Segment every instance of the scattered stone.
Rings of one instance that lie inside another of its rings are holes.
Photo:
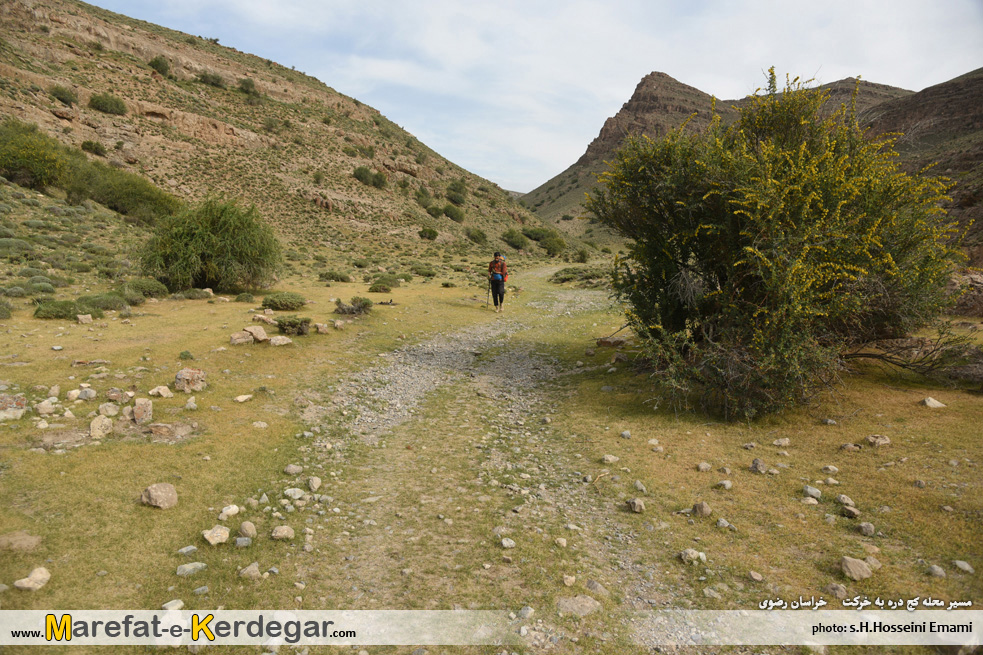
[[[602,462],[605,464],[614,464],[621,460],[620,458],[613,455],[607,454],[602,457]]]
[[[575,597],[562,597],[557,600],[557,607],[560,614],[572,614],[580,617],[584,617],[598,610],[602,606],[599,602],[593,598],[585,595],[579,595]]]
[[[644,501],[640,498],[633,498],[626,501],[629,508],[632,512],[637,513],[643,513],[645,510],[645,506]]]
[[[712,513],[712,509],[710,508],[709,504],[704,501],[700,501],[693,505],[692,512],[694,515],[703,517],[708,516]]]
[[[757,444],[754,442],[750,442],[743,444],[742,448],[746,450],[751,450],[756,448]]]
[[[297,488],[288,488],[284,490],[283,495],[293,500],[297,500],[302,499],[305,493],[304,490]]]
[[[172,398],[174,395],[168,387],[164,385],[160,385],[153,388],[147,393],[152,396],[166,398]]]
[[[915,486],[919,488],[926,488],[927,484],[924,480],[919,479],[915,481]]]
[[[227,542],[231,531],[227,527],[220,525],[215,525],[212,529],[208,530],[202,531],[202,536],[209,544],[213,546]]]
[[[761,574],[755,571],[751,570],[748,574],[750,579],[756,582],[762,582],[764,578]]]
[[[773,445],[779,447],[786,447],[790,446],[791,442],[790,438],[781,438],[773,441]]]
[[[239,331],[230,335],[230,345],[234,346],[241,345],[245,345],[254,343],[254,339],[251,333],[244,331]]]
[[[864,560],[868,565],[871,569],[873,571],[879,570],[883,566],[876,558],[872,556],[867,556]]]
[[[178,496],[175,487],[169,483],[157,483],[147,487],[142,493],[141,500],[142,504],[164,509],[168,509],[177,505],[178,501]]]
[[[725,529],[731,527],[731,525],[726,519],[722,518],[718,518],[716,525],[717,528]]]
[[[767,467],[765,463],[759,458],[755,458],[749,468],[752,473],[765,474],[767,471]]]
[[[57,411],[54,403],[49,399],[47,399],[37,404],[34,408],[36,413],[41,416],[49,416]]]
[[[631,439],[631,434],[629,430],[625,430],[620,433],[621,438],[627,439]]]
[[[177,567],[176,575],[180,577],[188,577],[207,568],[207,564],[200,562],[194,562],[181,565]]]
[[[310,476],[308,479],[308,486],[311,492],[316,492],[322,485],[322,481],[319,477],[315,476]]]
[[[0,535],[0,551],[30,552],[40,545],[42,540],[40,536],[31,535],[24,531],[15,531],[13,532]]]
[[[219,516],[219,520],[224,521],[231,517],[239,514],[240,509],[237,505],[234,504],[223,507]]]
[[[197,411],[198,407],[195,396],[191,396],[187,401],[184,407],[185,410],[190,411]]]
[[[685,563],[694,564],[698,562],[706,562],[706,554],[691,548],[687,548],[678,554],[678,557]]]
[[[501,546],[505,549],[512,549],[516,548],[516,542],[510,538],[505,537],[501,541]]]
[[[696,467],[697,471],[702,472],[709,472],[712,470],[712,466],[706,462],[699,462]]]
[[[864,561],[846,556],[843,556],[840,561],[840,567],[845,576],[856,581],[862,580],[872,576],[872,572],[868,564]]]
[[[175,376],[174,386],[175,390],[190,394],[190,393],[203,391],[207,387],[206,374],[203,370],[195,368],[186,367],[179,370]]]
[[[184,606],[184,600],[176,599],[166,603],[162,605],[162,609],[167,610],[181,610]]]
[[[292,344],[293,342],[289,337],[277,335],[279,336],[270,337],[269,342],[270,345],[275,347],[280,346],[284,346]]]
[[[610,596],[610,592],[600,583],[594,580],[588,580],[585,587],[594,594],[605,598]]]
[[[848,452],[858,452],[862,450],[862,448],[860,445],[853,443],[845,443],[840,446],[840,450]]]
[[[936,565],[931,565],[928,570],[928,574],[933,577],[946,578],[946,572],[940,566]]]
[[[820,421],[822,425],[833,426],[837,425],[837,422],[833,419],[829,418],[825,418]]]
[[[722,480],[715,485],[716,488],[720,488],[724,490],[731,490],[733,486],[732,481],[728,480]]]
[[[302,466],[295,464],[291,464],[286,466],[283,470],[284,474],[294,476],[298,475],[302,473],[304,469]]]
[[[811,497],[806,497],[802,499],[801,500],[802,503],[808,505],[818,505],[819,501],[815,498]]]
[[[187,557],[189,557],[197,552],[198,548],[193,545],[189,545],[178,550],[177,553]]]
[[[293,528],[285,525],[281,525],[274,528],[271,535],[272,539],[277,540],[293,540],[295,536]]]
[[[19,590],[32,592],[40,590],[50,580],[51,574],[45,567],[39,567],[32,570],[29,575],[25,578],[17,580],[12,585]]]
[[[560,537],[555,539],[554,542],[559,548],[566,548],[567,546],[567,542],[565,538]]]
[[[139,398],[135,400],[133,408],[133,420],[138,424],[146,424],[152,422],[153,418],[153,405],[152,400],[145,398]]]
[[[858,530],[865,536],[869,537],[874,536],[876,531],[874,525],[869,522],[863,522],[858,525]]]
[[[531,606],[525,606],[520,609],[518,613],[518,617],[523,620],[528,620],[534,615],[535,611]]]
[[[647,489],[643,482],[637,479],[634,484],[634,488],[639,492],[643,494],[647,493]]]
[[[821,497],[821,491],[817,488],[809,485],[805,485],[803,489],[805,495],[818,501]]]
[[[959,560],[953,560],[952,564],[962,571],[969,574],[974,574],[975,572],[974,568],[970,564],[965,561]]]
[[[252,427],[256,429],[266,429],[269,427],[267,423],[263,421],[256,421],[252,423]]]
[[[98,411],[99,414],[106,417],[113,417],[118,415],[120,411],[120,407],[115,403],[111,402],[100,404]]]
[[[91,314],[81,314],[76,316],[78,324],[90,324],[93,322],[93,318]]]
[[[838,583],[831,583],[823,589],[824,592],[839,600],[842,600],[846,598],[848,593],[846,587]]]
[[[97,397],[97,392],[90,387],[86,387],[79,390],[78,399],[81,400],[86,401],[94,399]]]
[[[103,439],[112,433],[113,427],[112,419],[108,418],[107,416],[99,415],[94,418],[90,423],[89,432],[90,438],[94,440],[99,440]]]
[[[252,538],[246,537],[237,537],[235,544],[236,548],[249,548],[252,544]]]
[[[886,436],[880,435],[870,435],[865,438],[865,440],[870,446],[877,447],[887,446],[891,443],[890,439]]]
[[[247,402],[253,398],[253,394],[244,394],[234,397],[234,402],[239,403],[243,403]]]
[[[831,465],[827,465],[822,468],[822,472],[829,474],[835,474],[839,472],[839,469],[835,466]]]
[[[262,326],[256,325],[258,326],[252,326],[244,327],[242,331],[250,333],[255,341],[255,342],[262,343],[270,340],[270,338],[267,334]]]
[[[256,538],[258,534],[256,526],[250,521],[244,521],[240,526],[239,530],[239,534],[243,537],[252,539]]]
[[[239,571],[239,576],[246,579],[255,581],[262,579],[262,573],[260,572],[258,562],[254,562]]]
[[[845,517],[853,519],[860,517],[860,511],[852,506],[844,506],[841,508],[841,512]]]
[[[207,585],[196,588],[192,591],[196,595],[203,595],[209,593],[209,587]],[[192,647],[194,646],[189,646],[189,652]]]
[[[563,584],[568,587],[570,587],[574,585],[576,581],[576,577],[569,575],[563,575]]]
[[[920,402],[921,405],[931,408],[945,408],[946,405],[931,397],[927,397]]]

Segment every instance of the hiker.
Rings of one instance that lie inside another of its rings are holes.
[[[503,309],[505,290],[505,285],[508,278],[508,274],[505,259],[500,252],[494,252],[494,258],[489,264],[488,268],[490,285],[496,312],[501,312]]]

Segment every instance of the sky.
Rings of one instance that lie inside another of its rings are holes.
[[[512,191],[528,192],[575,163],[608,118],[618,112],[643,76],[656,70],[723,100],[740,98],[763,86],[767,68],[822,84],[853,76],[918,92],[983,66],[983,0],[573,0],[568,2],[537,0],[94,0],[93,5],[205,38],[293,67],[373,107],[451,161]]]

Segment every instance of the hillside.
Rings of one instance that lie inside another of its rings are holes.
[[[493,243],[484,248],[501,246],[495,237],[512,225],[539,222],[497,186],[452,164],[375,110],[305,74],[219,44],[216,40],[177,32],[69,0],[16,0],[0,4],[0,117],[31,123],[70,146],[94,141],[105,149],[104,162],[145,176],[160,187],[189,202],[214,194],[255,203],[300,257],[308,257],[312,248],[327,247],[335,251],[402,252],[473,251],[477,246],[465,237],[468,228],[485,230]],[[123,101],[125,114],[109,114],[89,107],[93,95],[108,93]],[[447,189],[455,182],[462,191],[452,203],[464,212],[459,223],[440,210],[451,203]],[[436,242],[422,242],[417,233],[424,226],[438,231]],[[352,176],[357,167],[367,167],[366,184]],[[68,102],[54,98],[68,90]]]
[[[581,158],[566,170],[524,196],[522,201],[547,222],[556,224],[569,233],[579,234],[586,229],[586,221],[563,220],[563,216],[583,216],[582,202],[585,194],[595,183],[597,173],[603,170],[627,134],[643,134],[657,139],[688,120],[687,127],[697,131],[709,122],[714,99],[710,95],[679,82],[666,74],[656,72],[645,76],[639,83],[630,99],[614,117],[609,118]],[[949,152],[959,152],[963,141],[979,142],[979,108],[968,101],[971,96],[979,99],[978,75],[974,73],[918,93],[861,80],[857,100],[857,109],[863,121],[874,122],[874,132],[894,131],[918,124],[921,136],[901,150],[904,157],[918,167]],[[834,108],[850,102],[856,83],[855,79],[849,78],[821,86],[830,92],[829,105]],[[735,119],[743,100],[716,101],[715,109],[726,123]],[[941,114],[941,106],[949,96],[967,98],[966,102],[953,103]],[[939,132],[929,134],[919,120],[931,122]],[[940,167],[959,172],[958,164]],[[969,166],[970,158],[962,157],[960,161]],[[977,192],[968,191],[970,198],[978,197]]]

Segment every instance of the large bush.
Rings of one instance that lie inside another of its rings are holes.
[[[530,242],[528,238],[516,229],[512,228],[504,232],[500,237],[504,242],[515,249],[520,250],[528,248]]]
[[[89,103],[89,107],[101,112],[114,115],[122,115],[126,114],[127,109],[124,101],[116,96],[108,93],[102,93],[91,95]]]
[[[281,311],[295,311],[301,308],[306,304],[306,300],[301,294],[294,292],[276,292],[265,296],[262,302],[262,306],[269,309]]]
[[[698,394],[705,406],[731,417],[749,417],[797,404],[834,376],[846,351],[857,351],[880,339],[904,336],[931,323],[949,301],[944,288],[957,253],[952,241],[954,227],[939,207],[947,187],[943,179],[908,175],[898,168],[891,139],[868,139],[858,126],[852,110],[823,108],[829,93],[791,83],[779,94],[772,70],[768,92],[751,98],[735,124],[725,129],[717,117],[700,135],[676,130],[657,143],[642,137],[629,139],[586,203],[593,216],[629,239],[630,247],[615,276],[615,288],[629,308],[628,317],[656,366],[668,397],[681,406]]]
[[[226,202],[210,199],[193,208],[161,221],[143,250],[141,256],[144,273],[163,282],[170,290],[181,290],[193,287],[228,291],[258,287],[272,280],[282,260],[282,249],[271,227],[262,220],[254,207],[244,209],[234,202]]]

